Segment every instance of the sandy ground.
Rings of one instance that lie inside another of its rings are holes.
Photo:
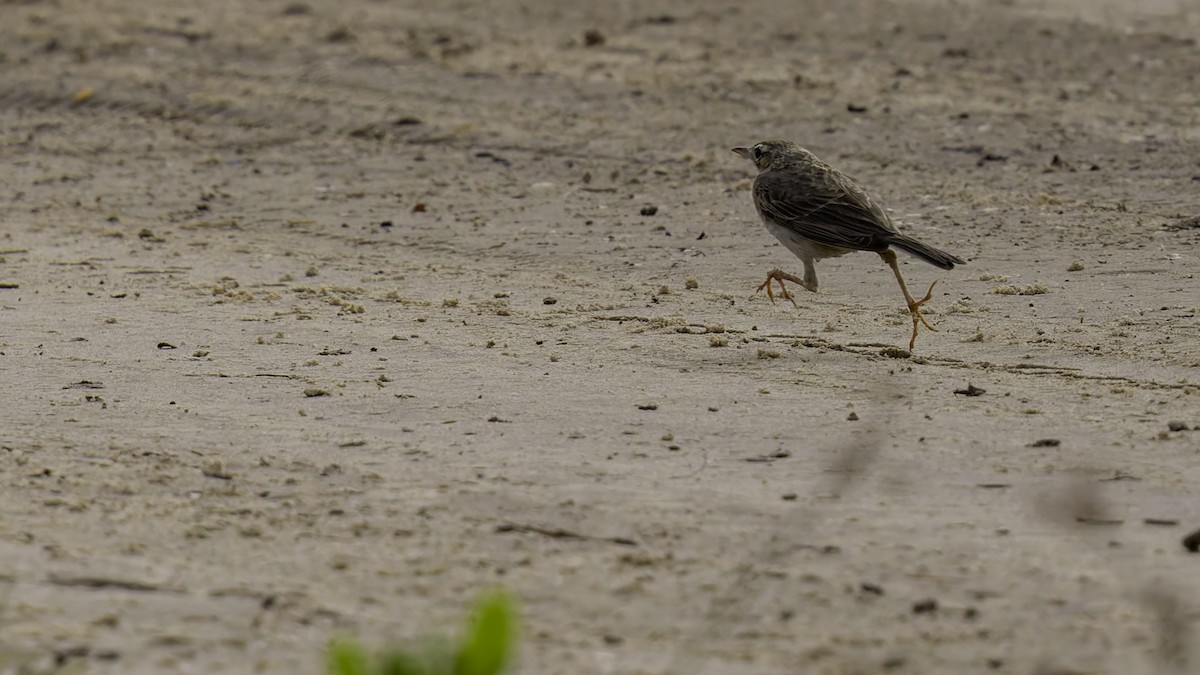
[[[0,672],[318,673],[328,636],[352,632],[373,640],[456,630],[477,591],[502,583],[522,602],[521,673],[1196,673],[1199,559],[1179,543],[1200,524],[1200,285],[1196,277],[1200,220],[1200,8],[1189,0],[941,2],[552,2],[12,0],[0,3],[0,286]],[[907,258],[903,268],[915,289],[941,279],[927,314],[936,327],[907,352],[908,321],[890,272],[870,253],[821,262],[821,293],[798,296],[799,308],[750,295],[770,267],[801,268],[757,223],[748,191],[753,168],[727,148],[776,136],[800,142],[867,184],[908,232],[970,260],[948,274]]]

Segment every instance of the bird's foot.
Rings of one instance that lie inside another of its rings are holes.
[[[792,302],[793,305],[798,307],[793,295],[788,290],[784,282],[789,281],[799,284],[805,288],[809,288],[805,281],[801,278],[778,269],[772,269],[767,274],[767,279],[755,290],[755,295],[765,289],[770,300],[774,303],[774,294],[772,290],[772,282],[778,282],[781,292],[782,297]]]
[[[922,324],[930,330],[935,332],[938,330],[931,326],[920,311],[921,306],[931,299],[933,290],[937,283],[936,279],[930,286],[925,296],[918,300],[909,299],[908,306],[913,323],[913,330],[909,345],[909,352],[913,351],[919,327]]]

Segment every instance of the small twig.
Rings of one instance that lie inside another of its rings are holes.
[[[164,592],[179,593],[180,591],[142,582],[104,577],[82,576],[64,576],[51,574],[48,580],[51,584],[69,587],[80,587],[94,589],[114,589],[141,592]]]
[[[628,546],[638,546],[637,541],[624,537],[598,537],[582,534],[561,528],[550,528],[533,525],[506,523],[497,526],[495,531],[498,533],[517,532],[538,534],[552,538],[559,539],[585,540],[605,542]]]

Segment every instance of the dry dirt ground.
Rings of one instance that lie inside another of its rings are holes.
[[[1200,559],[1180,544],[1200,523],[1200,219],[1200,6],[1190,0],[1100,1],[518,2],[7,0],[0,2],[0,528],[0,672],[319,673],[328,636],[352,632],[374,640],[456,630],[477,591],[501,583],[519,598],[524,622],[518,673],[1197,673]],[[798,295],[799,308],[750,295],[770,267],[801,267],[756,221],[748,191],[753,168],[727,148],[771,137],[797,140],[867,184],[908,232],[970,260],[950,273],[905,258],[904,270],[915,289],[941,279],[927,314],[936,327],[907,352],[908,321],[892,276],[872,253],[821,262],[822,293]]]

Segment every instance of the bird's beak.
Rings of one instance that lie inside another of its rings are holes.
[[[750,148],[744,147],[736,147],[731,149],[733,152],[745,158],[750,159],[751,157],[751,153]]]

